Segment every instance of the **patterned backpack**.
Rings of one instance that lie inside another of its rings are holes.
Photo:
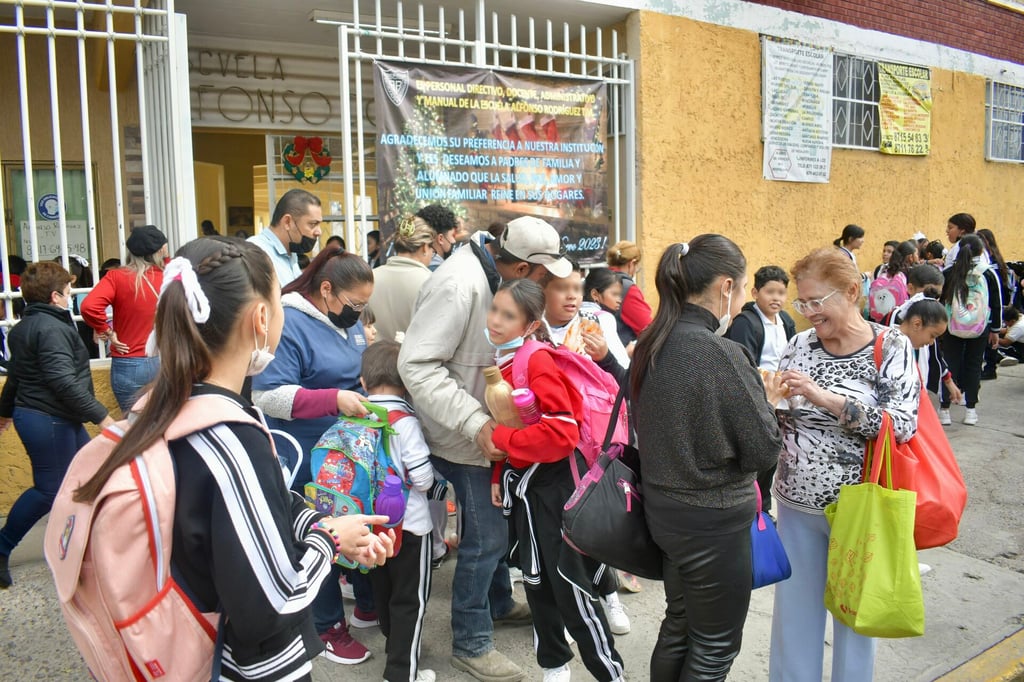
[[[962,302],[958,296],[954,295],[951,302],[945,305],[949,316],[948,330],[951,335],[966,339],[977,338],[983,335],[988,326],[989,316],[989,292],[984,273],[988,267],[984,264],[977,264],[966,276],[967,292],[966,298]]]
[[[887,274],[881,273],[869,286],[868,297],[869,317],[876,322],[881,322],[894,310],[904,303],[908,297],[905,276],[901,273],[891,277]]]

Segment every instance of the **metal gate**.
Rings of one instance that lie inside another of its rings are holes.
[[[587,80],[603,79],[609,87],[609,148],[613,156],[609,193],[612,224],[609,240],[635,239],[636,207],[635,138],[635,71],[633,61],[625,56],[618,32],[565,23],[557,27],[549,20],[524,19],[487,10],[484,0],[477,0],[472,10],[459,9],[447,12],[443,6],[417,4],[410,10],[401,1],[385,4],[380,0],[360,5],[359,0],[352,0],[351,13],[314,12],[314,21],[338,24],[344,171],[345,241],[366,253],[366,224],[377,217],[367,215],[366,200],[368,179],[376,179],[367,167],[368,151],[372,149],[376,131],[367,114],[372,104],[372,61],[393,60],[426,65],[449,65],[481,67],[516,75],[532,75]]]
[[[3,327],[15,324],[12,303],[21,295],[11,287],[10,251],[30,262],[58,257],[66,269],[72,254],[84,257],[94,282],[99,279],[100,254],[125,258],[125,233],[137,224],[156,223],[168,236],[172,250],[196,235],[188,88],[185,17],[174,13],[174,0],[0,0],[0,43],[4,46],[2,59],[16,71],[17,95],[0,99],[0,110],[16,132],[20,126],[21,154],[0,158],[4,171],[4,192],[0,193],[0,260],[2,268]],[[79,280],[75,293],[87,291]]]

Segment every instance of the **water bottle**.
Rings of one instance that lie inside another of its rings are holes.
[[[512,400],[512,387],[503,379],[500,369],[495,366],[485,368],[483,372],[487,384],[485,390],[485,403],[493,418],[500,424],[514,428],[522,428],[524,425]]]
[[[520,418],[524,425],[530,425],[538,423],[541,417],[539,407],[534,392],[528,388],[516,389],[511,392],[512,401],[515,406]]]
[[[383,489],[374,502],[373,512],[378,515],[387,516],[390,520],[383,525],[375,526],[373,530],[375,534],[388,529],[394,529],[396,537],[394,551],[397,556],[401,545],[403,520],[406,508],[406,501],[402,491],[402,483],[400,477],[393,475],[387,475]]]

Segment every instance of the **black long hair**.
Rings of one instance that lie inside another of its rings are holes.
[[[843,229],[840,237],[833,241],[833,244],[838,247],[844,247],[849,243],[855,239],[861,238],[865,236],[865,232],[863,228],[855,224],[848,224]]]
[[[640,334],[632,361],[631,392],[636,398],[647,373],[653,369],[655,359],[668,339],[687,302],[704,292],[718,276],[733,277],[735,287],[746,273],[746,259],[737,245],[726,237],[716,234],[703,234],[694,238],[687,244],[675,244],[667,248],[660,259],[655,281],[659,297],[658,311],[651,324]]]
[[[1001,280],[1003,287],[1011,287],[1012,280],[1004,258],[997,244],[995,236],[993,232],[987,228],[977,229],[976,234],[981,237],[993,261],[998,267]]]
[[[956,298],[962,305],[966,303],[968,292],[967,276],[974,267],[973,259],[983,255],[985,249],[983,240],[975,234],[965,234],[958,240],[959,250],[955,261],[946,273],[941,298],[942,303],[951,305]]]
[[[917,253],[918,249],[916,242],[912,241],[906,241],[899,244],[895,247],[888,263],[885,268],[885,272],[890,278],[901,272],[906,274],[912,265],[908,261],[910,256]]]

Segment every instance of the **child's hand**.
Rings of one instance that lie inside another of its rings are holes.
[[[491,483],[491,501],[493,506],[498,507],[502,507],[502,499],[501,486],[497,483]]]
[[[585,331],[581,333],[581,338],[583,342],[585,351],[595,362],[599,362],[605,358],[608,352],[608,345],[598,326],[597,333],[593,332]]]
[[[944,382],[952,404],[959,404],[963,398],[963,394],[961,390],[952,379],[949,379]]]

